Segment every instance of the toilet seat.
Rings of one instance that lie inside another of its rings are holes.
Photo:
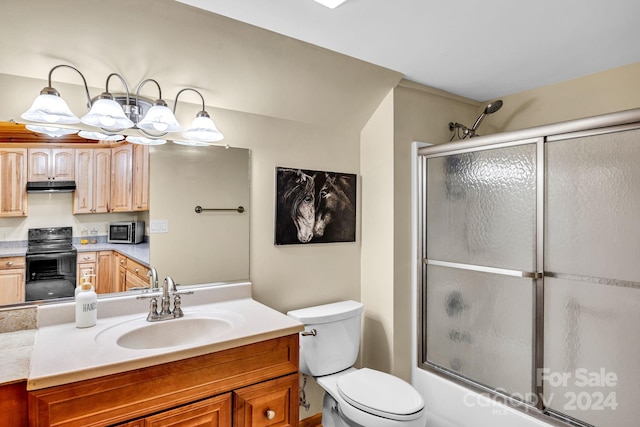
[[[422,397],[411,385],[401,379],[386,373],[367,368],[354,370],[337,378],[337,388],[340,396],[351,405],[363,411],[388,419],[400,421],[407,421],[421,417],[425,405]]]

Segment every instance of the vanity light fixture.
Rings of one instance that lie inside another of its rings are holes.
[[[111,73],[107,78],[104,91],[96,100],[91,99],[85,77],[79,70],[69,65],[62,64],[54,67],[49,71],[48,86],[43,89],[29,110],[22,114],[21,118],[36,123],[27,125],[27,129],[52,136],[60,136],[78,132],[78,130],[67,129],[68,125],[80,123],[97,128],[97,132],[83,131],[78,135],[85,138],[112,141],[125,139],[122,133],[126,133],[128,142],[140,144],[155,145],[166,143],[165,136],[172,132],[181,132],[182,127],[175,117],[178,98],[182,92],[188,90],[198,93],[202,102],[202,109],[196,116],[191,126],[182,135],[193,145],[209,145],[224,138],[206,111],[204,98],[200,92],[192,88],[184,88],[177,93],[172,111],[162,97],[161,87],[155,79],[146,79],[138,85],[135,96],[131,96],[126,82],[122,76],[117,73]],[[90,110],[80,120],[70,109],[57,90],[52,87],[51,78],[53,71],[62,66],[75,70],[82,78]],[[159,96],[152,104],[140,96],[140,91],[148,82],[157,85]],[[125,96],[114,96],[109,91],[109,80],[113,77],[118,77],[126,91]],[[138,130],[142,135],[131,134],[127,129]]]
[[[345,2],[347,0],[314,0],[317,2],[329,8],[333,9],[339,6]]]

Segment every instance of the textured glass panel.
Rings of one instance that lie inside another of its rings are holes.
[[[640,282],[640,130],[635,130],[555,142],[546,144],[546,162],[547,178],[545,223],[545,270],[558,273],[575,274]]]
[[[528,271],[534,271],[536,211],[536,149],[534,144],[518,146],[428,159],[427,208],[427,258],[432,259]]]
[[[429,361],[493,388],[519,394],[525,398],[532,392],[532,315],[533,281],[528,279],[428,265],[427,272],[426,312],[427,316],[427,357]]]
[[[561,279],[545,278],[545,371],[544,376],[540,375],[545,392],[545,400],[550,408],[600,427],[627,427],[639,425],[640,379],[640,366],[638,359],[640,344],[638,329],[640,322],[640,289]]]

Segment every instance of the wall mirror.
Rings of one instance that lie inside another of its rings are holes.
[[[142,220],[146,222],[149,245],[149,264],[157,269],[159,280],[169,275],[179,284],[188,285],[235,281],[249,279],[250,178],[250,150],[222,146],[200,147],[187,147],[170,143],[149,147],[149,189],[150,211],[136,213],[72,214],[72,193],[28,195],[28,215],[24,217],[0,218],[0,239],[4,245],[27,239],[27,232],[30,227],[73,226],[74,237],[80,235],[80,228],[100,228],[100,234],[106,234],[104,224],[112,221],[129,220]],[[10,137],[3,130],[14,124],[0,122],[0,147],[33,147],[33,134],[23,129],[21,134],[13,129]],[[165,231],[148,233],[152,223],[166,224]],[[196,205],[205,208],[201,213],[196,213]],[[50,303],[68,299],[45,300]],[[243,207],[243,213],[236,211],[239,206]]]

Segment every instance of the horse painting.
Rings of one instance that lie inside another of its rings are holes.
[[[321,241],[337,242],[342,241],[355,241],[355,175],[351,175],[325,172],[324,177],[324,181],[318,193],[316,209],[316,216],[314,228],[314,239]]]
[[[307,243],[313,239],[313,229],[315,222],[315,176],[309,175],[299,169],[277,168],[277,197],[276,220],[276,229],[275,244]]]
[[[276,172],[276,214],[275,245],[310,243],[347,242],[355,240],[356,206],[356,174],[350,174],[296,169],[277,167]]]

